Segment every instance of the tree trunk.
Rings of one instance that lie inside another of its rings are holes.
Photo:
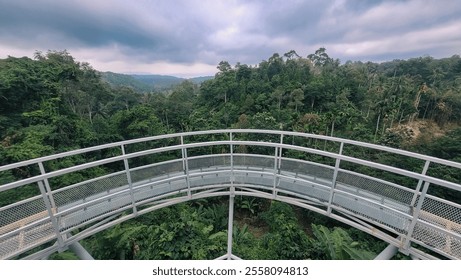
[[[166,110],[164,112],[166,123],[167,129],[169,132],[169,125],[168,116]]]
[[[331,137],[333,137],[334,131],[335,120],[333,119],[331,130]]]
[[[91,107],[89,104],[88,106],[87,109],[88,107],[88,112],[90,123],[93,124],[92,117],[92,112]]]
[[[380,118],[381,114],[379,114],[378,117],[376,125],[375,133],[374,138],[374,142],[376,142],[377,132],[378,134],[379,126]]]

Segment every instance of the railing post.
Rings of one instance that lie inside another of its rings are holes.
[[[63,239],[60,233],[59,224],[57,219],[54,214],[55,211],[57,211],[56,205],[54,199],[52,195],[51,188],[47,177],[42,181],[37,181],[42,196],[49,216],[50,216],[51,222],[54,229],[57,237],[57,241],[61,249],[64,245]],[[43,163],[39,162],[38,164],[40,172],[44,176],[46,173]]]
[[[423,179],[420,179],[414,192],[414,194],[412,200],[409,207],[413,207],[413,216],[408,230],[407,235],[404,241],[404,247],[407,251],[410,246],[410,240],[414,230],[414,228],[416,224],[419,213],[422,207],[423,200],[427,192],[427,187],[422,193],[420,199],[417,204],[415,209],[414,207],[422,186],[423,186]],[[426,174],[431,162],[428,160],[426,160],[423,169],[421,173],[422,175],[426,175]],[[427,184],[426,182],[427,186],[428,188],[428,182]]]
[[[191,197],[191,193],[189,176],[189,172],[187,154],[187,150],[184,146],[184,138],[182,134],[180,137],[182,155],[183,165],[183,169],[184,173],[186,176],[187,194],[190,199]]]
[[[227,253],[227,259],[230,260],[232,259],[233,227],[234,203],[235,196],[234,177],[234,171],[233,150],[233,143],[232,145],[233,138],[233,134],[231,131],[229,136],[230,146],[230,159],[231,173],[230,180],[231,182],[229,198],[229,207],[228,228]]]
[[[47,178],[46,177],[43,181],[45,186],[46,192],[47,195],[50,201],[51,205],[52,208],[56,208],[55,202],[51,192],[51,190],[49,182]],[[38,165],[41,173],[43,176],[46,172],[42,162],[39,162]]]
[[[419,193],[423,183],[423,181],[421,178],[418,182],[417,186],[414,193],[410,206],[414,207],[413,206],[415,205],[418,193]],[[423,168],[422,175],[426,175],[428,169],[431,162],[428,160],[427,160]]]
[[[412,236],[421,210],[423,205],[424,200],[426,196],[430,182],[425,182],[420,196],[419,197],[418,202],[416,208],[413,208],[413,216],[405,239],[404,242],[403,249],[408,250],[410,246]]]
[[[136,202],[134,197],[134,193],[133,188],[131,174],[128,161],[127,158],[124,158],[123,160],[125,169],[130,192],[130,196],[132,204],[133,213],[136,217],[137,214],[137,211]],[[125,149],[123,144],[121,145],[122,155],[125,156],[126,154]]]
[[[279,156],[278,169],[280,175],[281,164],[282,152],[282,150],[283,149],[281,146],[279,149]],[[283,140],[284,136],[283,132],[280,136],[280,144],[283,145]]]
[[[330,215],[332,211],[332,207],[331,207],[333,200],[335,187],[340,165],[340,159],[338,158],[336,158],[335,166],[332,180],[330,194],[328,204],[327,215]],[[340,147],[340,149],[338,155],[342,155],[344,146],[344,142],[341,142]]]
[[[234,187],[234,182],[235,178],[234,173],[234,168],[233,151],[233,143],[232,145],[233,138],[233,134],[231,131],[229,136],[230,146],[230,159],[231,175],[230,177],[231,187]]]
[[[275,199],[277,195],[277,189],[279,182],[279,177],[281,166],[282,147],[277,147],[276,145],[275,149],[274,158],[274,174],[273,191],[272,198]],[[283,142],[283,132],[280,136],[280,143],[282,146]]]
[[[53,208],[56,212],[56,208],[52,207],[48,196],[43,183],[42,181],[37,181],[38,185],[47,210],[47,212],[50,217],[51,222],[56,235],[57,241],[60,249],[63,249],[64,245],[64,242],[62,237],[60,233],[60,230],[58,222],[56,217],[53,212]]]

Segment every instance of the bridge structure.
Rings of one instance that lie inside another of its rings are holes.
[[[461,186],[459,179],[461,164],[454,162],[383,146],[326,136],[284,131],[241,129],[229,129],[169,134],[125,141],[76,150],[11,164],[0,167],[0,178],[4,178],[0,190],[0,259],[44,259],[54,252],[72,249],[82,258],[92,258],[78,242],[96,233],[143,214],[165,207],[195,199],[222,196],[229,196],[229,215],[227,253],[216,259],[239,259],[232,251],[232,237],[235,196],[249,196],[281,201],[319,213],[356,228],[390,244],[376,259],[389,259],[398,251],[417,259],[461,259]]]

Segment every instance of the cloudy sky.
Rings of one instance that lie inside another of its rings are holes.
[[[293,49],[303,57],[324,46],[330,56],[342,60],[381,61],[430,55],[436,58],[452,56],[461,52],[461,0],[410,0],[406,1],[348,0],[172,0],[0,0],[0,59],[9,56],[33,56],[35,51],[60,50],[66,49],[76,60],[88,62],[97,70],[124,73],[152,73],[189,77],[214,74],[218,63],[224,59],[234,65],[238,62],[253,65],[267,59],[274,53],[283,54]]]

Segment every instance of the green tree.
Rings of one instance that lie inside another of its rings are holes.
[[[298,88],[298,89],[293,90],[290,95],[291,100],[289,104],[290,105],[293,107],[294,107],[296,113],[298,112],[298,108],[301,108],[303,104],[304,96],[304,92],[303,90]]]
[[[310,257],[309,242],[308,236],[303,231],[300,227],[295,214],[291,206],[287,204],[275,201],[272,201],[269,210],[263,214],[263,218],[270,228],[270,232],[263,236],[260,244],[271,253],[271,257],[279,259],[305,259]]]
[[[353,240],[345,230],[336,226],[331,232],[327,227],[320,225],[312,225],[312,231],[317,240],[313,242],[314,247],[319,249],[312,251],[318,253],[313,257],[316,259],[345,260],[351,259],[356,260],[372,260],[377,255],[369,251],[358,249],[359,243]]]
[[[326,52],[326,48],[322,47],[317,50],[316,50],[314,54],[310,54],[306,57],[309,59],[310,59],[315,66],[324,66],[328,64],[333,62],[333,59],[330,58]]]
[[[165,130],[162,124],[159,119],[155,115],[154,110],[150,107],[146,105],[138,105],[128,110],[120,111],[116,113],[113,117],[114,125],[115,130],[119,132],[125,139],[129,139],[142,137],[151,136],[162,134]]]

